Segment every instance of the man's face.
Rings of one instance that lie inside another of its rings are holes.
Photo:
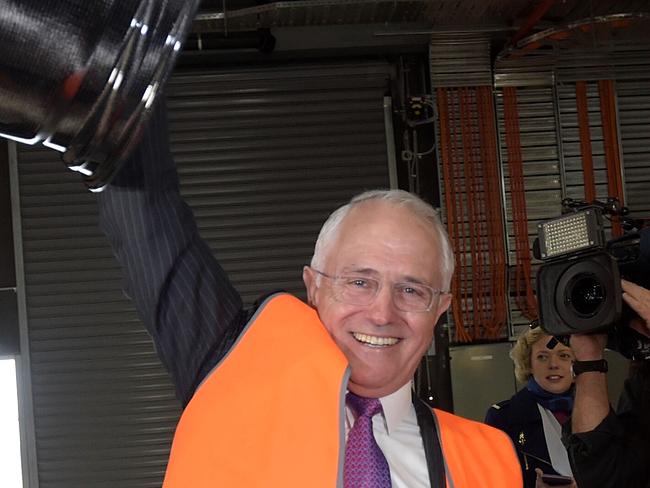
[[[378,279],[382,286],[372,304],[362,306],[343,303],[332,295],[331,281],[326,279],[318,280],[316,274],[308,267],[303,274],[310,302],[317,310],[321,320],[351,365],[350,391],[365,397],[381,397],[392,393],[409,382],[432,341],[434,327],[440,315],[448,308],[451,297],[447,295],[435,296],[430,312],[405,312],[397,309],[392,298],[392,284],[396,282],[418,282],[440,290],[443,284],[440,267],[441,255],[436,234],[407,210],[382,201],[368,201],[355,206],[343,221],[337,235],[327,249],[322,271],[330,275],[354,275]]]
[[[540,387],[549,392],[559,394],[565,392],[571,387],[573,380],[571,372],[571,365],[574,357],[571,349],[560,342],[552,349],[547,348],[548,341],[552,339],[550,335],[544,335],[531,346],[531,373]]]

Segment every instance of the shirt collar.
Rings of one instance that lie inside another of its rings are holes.
[[[407,382],[405,385],[393,393],[379,399],[382,406],[387,431],[389,435],[397,430],[400,424],[406,417],[412,405],[411,382]]]

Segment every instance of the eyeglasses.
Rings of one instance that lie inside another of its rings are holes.
[[[341,302],[354,305],[369,305],[374,301],[382,287],[382,281],[370,277],[355,275],[347,275],[333,276],[312,268],[314,272],[330,281],[334,298]],[[393,303],[397,309],[406,312],[428,312],[432,308],[435,298],[448,292],[435,289],[423,284],[411,282],[398,282],[392,284],[392,297]]]

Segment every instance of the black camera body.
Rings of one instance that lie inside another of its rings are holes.
[[[622,293],[620,285],[620,275],[617,263],[613,257],[605,250],[576,255],[542,265],[537,276],[537,292],[541,325],[550,335],[566,335],[574,333],[593,332],[607,329],[616,324],[622,312]]]
[[[566,212],[561,217],[540,223],[534,246],[534,256],[543,261],[537,273],[537,294],[539,310],[539,325],[549,334],[555,336],[566,336],[576,333],[607,332],[609,336],[609,347],[618,351],[627,357],[650,358],[650,341],[627,326],[637,314],[623,302],[620,280],[623,278],[650,289],[650,232],[650,228],[639,232],[642,223],[625,217],[627,209],[618,206],[617,200],[609,199],[606,203],[596,202],[589,203],[567,199],[562,203]],[[623,236],[605,241],[603,214],[618,215],[625,231]]]

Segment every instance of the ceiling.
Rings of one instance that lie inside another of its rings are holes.
[[[528,0],[290,0],[275,2],[248,0],[204,0],[201,5],[200,14],[195,25],[195,31],[242,30],[248,30],[262,27],[315,26],[351,24],[385,24],[398,26],[411,23],[428,25],[432,30],[511,30],[525,24],[531,13],[539,6],[546,7],[540,22],[536,23],[537,29],[549,28],[556,24],[571,22],[589,17],[625,12],[650,11],[649,0],[539,0],[535,2]]]
[[[273,51],[277,43],[276,55],[280,51],[293,55],[300,49],[316,52],[325,45],[346,50],[401,45],[426,46],[431,34],[465,33],[489,38],[493,55],[502,60],[523,54],[551,52],[559,48],[589,47],[611,41],[635,42],[639,37],[645,41],[650,40],[650,0],[287,0],[274,2],[261,0],[203,0],[186,48],[193,53],[218,52],[221,57],[227,50],[237,60],[245,49],[267,53]],[[588,29],[589,19],[608,18],[621,13],[633,13],[631,25],[622,28],[614,23],[605,22]]]

